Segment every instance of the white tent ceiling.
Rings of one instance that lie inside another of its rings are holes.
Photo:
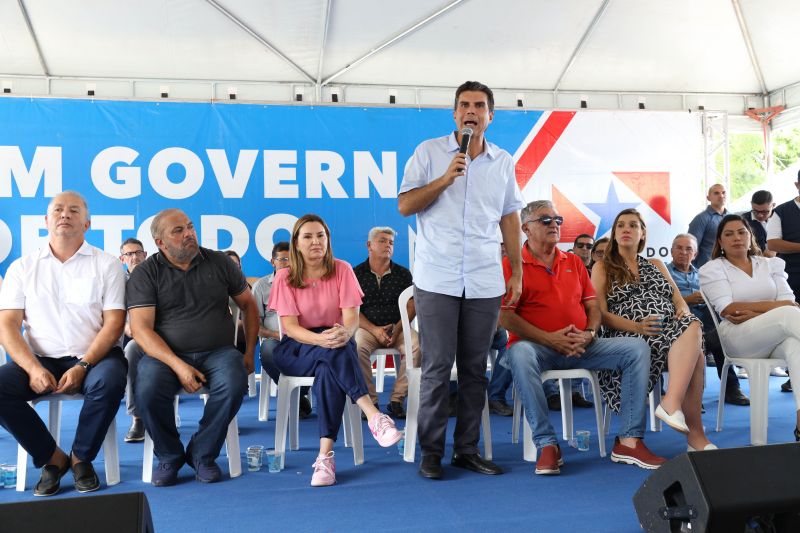
[[[135,0],[0,0],[0,81],[15,94],[86,96],[87,83],[93,83],[97,97],[157,97],[167,85],[170,98],[225,98],[234,86],[239,99],[290,101],[302,86],[305,101],[330,101],[331,90],[338,91],[340,103],[388,103],[388,92],[394,92],[398,104],[447,104],[453,88],[466,79],[478,79],[498,89],[498,105],[514,106],[520,94],[526,107],[576,107],[583,94],[592,108],[634,108],[643,96],[649,109],[719,108],[740,115],[746,108],[778,104],[800,106],[800,65],[793,35],[800,18],[799,0],[454,0]]]

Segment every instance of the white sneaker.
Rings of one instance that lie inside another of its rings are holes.
[[[748,379],[748,375],[746,370],[744,367],[740,367],[737,373],[737,376],[742,379]]]
[[[773,367],[770,372],[770,376],[781,377],[788,377],[788,374],[784,368],[780,367]]]

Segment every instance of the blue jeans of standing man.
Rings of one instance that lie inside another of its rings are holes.
[[[187,460],[193,465],[210,465],[217,459],[226,436],[228,426],[240,407],[247,388],[247,378],[242,355],[233,345],[209,351],[189,353],[175,353],[179,358],[204,374],[209,395],[197,432],[192,436],[185,452],[175,423],[174,410],[174,397],[182,388],[180,381],[170,367],[153,357],[146,356],[141,359],[135,384],[136,407],[153,442],[155,454],[161,463],[181,465]]]
[[[568,357],[548,347],[527,341],[520,341],[512,345],[506,353],[506,363],[510,366],[516,387],[525,410],[525,415],[532,429],[534,444],[538,448],[559,443],[554,430],[549,420],[547,403],[540,375],[549,370],[590,369],[617,369],[622,371],[622,386],[621,411],[622,426],[619,437],[643,438],[645,427],[645,400],[647,393],[650,358],[650,348],[644,340],[636,338],[598,338],[587,347],[585,352],[579,356]]]

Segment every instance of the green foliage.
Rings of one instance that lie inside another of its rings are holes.
[[[774,172],[781,172],[794,163],[800,158],[800,128],[789,128],[776,131],[773,136],[773,152]]]
[[[764,156],[763,135],[759,133],[729,133],[729,142],[730,172],[731,189],[728,202],[734,202],[753,188],[766,180],[766,162]],[[723,154],[719,154],[720,160]]]

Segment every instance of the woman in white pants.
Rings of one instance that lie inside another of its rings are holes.
[[[732,214],[724,217],[718,227],[712,260],[699,269],[701,287],[713,307],[722,318],[718,331],[731,357],[767,358],[772,357],[786,359],[791,374],[800,375],[800,309],[795,302],[795,296],[788,284],[784,261],[779,258],[767,258],[762,256],[748,224],[741,216]],[[794,434],[796,441],[800,440],[800,386],[794,391],[797,421]]]

